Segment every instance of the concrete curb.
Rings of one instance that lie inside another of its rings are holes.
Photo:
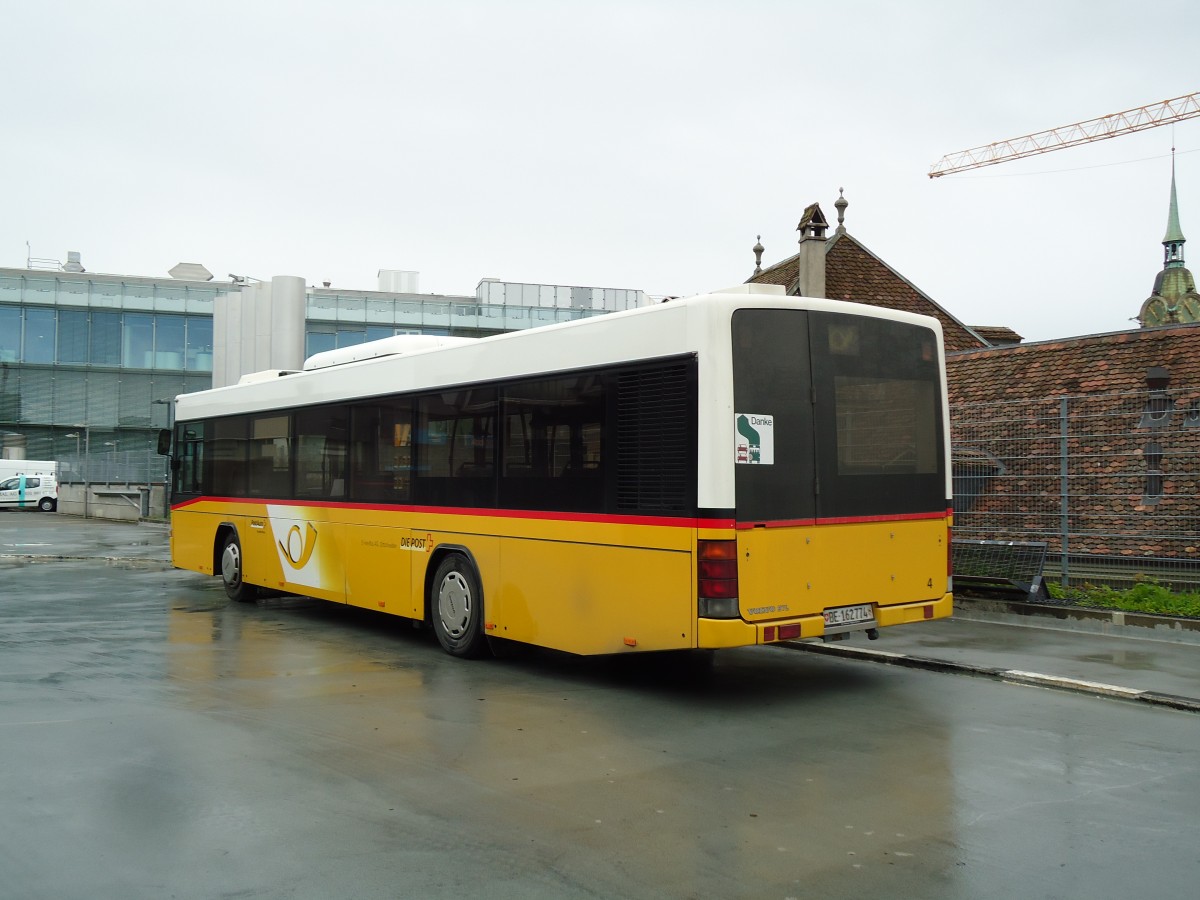
[[[966,664],[871,649],[833,644],[798,642],[781,642],[776,646],[836,657],[875,662],[883,664],[943,673],[965,675],[1014,684],[1020,684],[1136,702],[1188,712],[1200,713],[1200,700],[1158,692],[1044,674]]]
[[[999,621],[1009,624],[1021,624],[1020,619],[1026,619],[1040,627],[1057,627],[1064,630],[1080,631],[1098,634],[1117,634],[1155,640],[1166,640],[1171,642],[1200,644],[1200,619],[1179,618],[1142,613],[1028,602],[998,598],[985,598],[969,596],[955,596],[954,615],[981,621]]]

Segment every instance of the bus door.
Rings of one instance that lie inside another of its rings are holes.
[[[941,367],[937,333],[927,327],[884,319],[813,311],[810,315],[810,357],[814,383],[818,534],[835,562],[827,572],[835,593],[826,602],[844,607],[868,602],[889,605],[940,599],[947,591],[948,547],[948,507]],[[853,609],[843,609],[831,618],[834,623],[863,618]]]
[[[811,578],[816,555],[810,548],[816,516],[816,455],[812,375],[809,359],[809,313],[799,309],[740,309],[732,316],[735,440],[734,452],[739,591],[741,616],[753,622],[820,612]]]

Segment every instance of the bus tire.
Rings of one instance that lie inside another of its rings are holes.
[[[220,558],[221,575],[227,597],[236,602],[253,602],[257,597],[257,587],[245,582],[243,576],[243,557],[237,532],[231,530],[226,537]]]
[[[461,658],[478,658],[487,651],[487,643],[483,625],[483,596],[479,576],[471,562],[463,554],[451,553],[442,559],[431,582],[429,602],[433,629],[441,646],[450,655]]]
[[[42,497],[38,505],[40,510],[44,512],[50,512],[54,511],[56,505],[54,500],[49,497]]]

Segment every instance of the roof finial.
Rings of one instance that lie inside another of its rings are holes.
[[[755,246],[752,249],[756,258],[756,264],[754,272],[754,276],[760,275],[762,271],[761,264],[761,259],[765,249],[761,244],[761,235],[757,235]]]
[[[843,188],[839,186],[839,199],[834,203],[838,216],[838,225],[834,232],[837,234],[845,234],[846,230],[844,223],[844,214],[849,202],[844,199],[843,192]]]
[[[1172,146],[1172,172],[1167,230],[1162,242],[1165,249],[1164,266],[1174,265],[1183,266],[1183,245],[1186,240],[1182,233],[1179,221],[1175,176],[1175,148]]]

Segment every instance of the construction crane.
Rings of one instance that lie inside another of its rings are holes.
[[[1030,156],[1143,130],[1200,116],[1200,91],[1161,102],[1120,112],[1054,129],[1039,132],[946,155],[932,167],[928,174],[932,178]]]

